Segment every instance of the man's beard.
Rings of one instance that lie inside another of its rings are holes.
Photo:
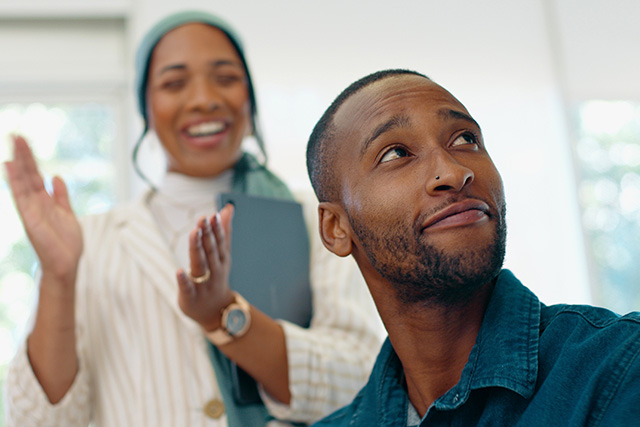
[[[493,280],[500,272],[504,259],[506,247],[506,209],[504,204],[498,208],[499,214],[491,218],[495,223],[493,239],[482,247],[469,247],[454,253],[435,247],[427,241],[428,236],[422,236],[418,232],[410,233],[415,228],[403,227],[397,223],[382,230],[376,228],[375,232],[363,222],[348,216],[352,227],[362,245],[365,253],[374,268],[379,274],[393,285],[401,302],[433,304],[448,307],[466,304],[483,285]]]

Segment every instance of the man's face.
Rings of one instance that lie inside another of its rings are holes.
[[[461,103],[437,84],[418,76],[405,75],[384,79],[367,86],[348,99],[338,110],[333,122],[337,131],[333,141],[338,145],[336,173],[341,184],[342,203],[351,225],[354,254],[360,265],[369,263],[376,272],[395,287],[401,300],[407,302],[428,301],[446,304],[460,302],[471,296],[478,287],[494,278],[502,266],[506,238],[504,193],[501,178],[485,148],[480,129]]]

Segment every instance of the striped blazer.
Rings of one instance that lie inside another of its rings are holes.
[[[78,271],[76,310],[79,372],[72,386],[63,399],[54,406],[49,403],[30,367],[24,342],[10,365],[5,386],[5,415],[8,426],[86,426],[91,422],[96,426],[227,426],[226,415],[217,410],[221,397],[208,353],[206,341],[198,325],[182,313],[177,303],[176,262],[169,250],[147,206],[148,194],[135,202],[118,207],[107,213],[81,218],[85,248]],[[262,394],[269,412],[277,418],[310,422],[350,402],[367,378],[379,349],[384,333],[366,286],[353,260],[338,258],[323,247],[317,232],[316,202],[309,197],[304,205],[311,246],[311,276],[314,316],[308,329],[282,321],[286,339],[292,400],[290,405],[283,405]]]

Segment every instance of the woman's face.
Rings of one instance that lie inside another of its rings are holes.
[[[154,130],[163,146],[167,157],[169,170],[191,176],[203,177],[214,176],[232,167],[241,155],[241,144],[244,137],[251,132],[251,117],[246,74],[241,59],[225,34],[217,28],[202,23],[191,23],[179,27],[164,35],[153,51],[150,62],[147,90],[147,102],[150,128]]]

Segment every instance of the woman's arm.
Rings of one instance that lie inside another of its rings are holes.
[[[28,237],[38,257],[42,273],[34,328],[27,341],[29,361],[36,376],[51,403],[60,401],[72,384],[78,370],[75,335],[75,283],[79,261],[83,248],[81,228],[71,208],[66,187],[62,179],[54,177],[52,194],[47,193],[30,148],[22,137],[13,137],[14,144],[14,160],[5,163],[9,183],[17,209]]]
[[[187,275],[184,270],[179,270],[177,276],[179,287],[179,304],[184,313],[199,323],[207,334],[221,327],[221,316],[223,309],[235,300],[228,281],[231,263],[230,254],[230,245],[231,221],[233,214],[233,205],[227,205],[217,214],[208,219],[204,218],[200,219],[197,227],[190,235],[190,248],[191,276]],[[283,329],[278,323],[251,305],[251,326],[245,335],[218,347],[227,357],[235,362],[256,380],[274,397],[287,405],[290,399],[286,349]],[[191,278],[205,275],[208,270],[210,277],[205,282],[196,284]]]

